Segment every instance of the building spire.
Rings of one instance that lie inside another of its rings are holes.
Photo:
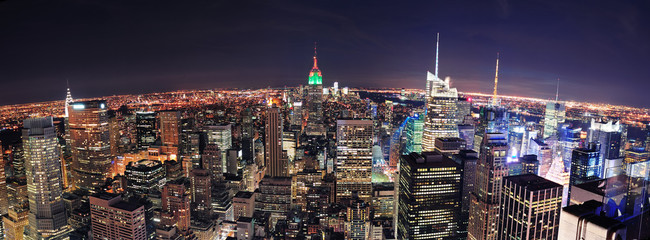
[[[69,115],[68,108],[71,103],[73,102],[73,98],[72,98],[69,86],[69,81],[70,80],[66,79],[67,90],[66,91],[66,96],[64,110],[66,119]]]
[[[557,80],[556,89],[556,95],[555,99],[556,103],[558,102],[559,98],[559,87],[560,79],[558,76]]]
[[[317,64],[317,42],[314,42],[314,64],[313,68],[316,69],[318,69]]]
[[[439,48],[439,31],[437,34],[436,51],[435,68],[435,74],[436,78],[441,79],[438,76],[438,64]]]
[[[493,106],[497,106],[498,101],[497,100],[497,96],[498,78],[498,72],[499,56],[499,52],[497,52],[496,67],[494,84],[494,88],[493,95],[492,104]]]

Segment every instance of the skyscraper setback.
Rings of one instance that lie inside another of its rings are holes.
[[[427,71],[427,86],[425,103],[426,105],[422,143],[422,151],[431,152],[435,150],[435,139],[443,137],[458,137],[457,107],[458,97],[458,93],[456,88],[450,88],[450,84],[449,79],[443,80],[439,78],[437,66],[438,57],[436,53],[436,64],[435,75]]]
[[[323,95],[322,78],[322,74],[317,64],[316,47],[314,50],[314,58],[313,56],[314,63],[313,67],[309,74],[308,80],[307,93],[307,102],[308,114],[306,130],[307,135],[311,135],[315,136],[324,135],[325,131],[323,124],[323,110],[322,101]]]
[[[67,218],[64,204],[61,198],[62,190],[61,164],[59,156],[59,148],[53,121],[51,117],[44,118],[36,118],[24,120],[23,129],[23,143],[27,169],[26,170],[28,191],[29,207],[30,210],[28,215],[29,223],[25,235],[29,239],[55,238],[62,237],[68,230]]]
[[[111,161],[109,137],[108,110],[106,102],[102,100],[92,100],[94,101],[75,102],[70,106],[69,117],[70,147],[72,154],[72,173],[74,184],[77,188],[80,188],[94,192],[96,187],[103,185],[110,173]]]

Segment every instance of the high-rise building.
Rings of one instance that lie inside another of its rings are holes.
[[[202,162],[201,167],[209,171],[212,178],[213,182],[216,182],[223,179],[224,170],[222,169],[223,165],[222,154],[217,144],[206,144],[202,154],[201,160]]]
[[[461,180],[462,170],[460,165],[449,158],[435,152],[425,152],[421,154],[413,153],[401,157],[400,161],[398,217],[397,234],[397,239],[458,239],[458,224],[460,220],[462,196],[461,189]]]
[[[95,192],[95,188],[102,186],[110,175],[111,160],[109,139],[108,108],[105,100],[94,100],[93,101],[77,102],[72,103],[69,109],[69,118],[70,146],[72,157],[72,178],[76,187]]]
[[[191,172],[191,178],[190,176],[191,184],[191,188],[193,208],[194,209],[201,213],[206,213],[210,211],[212,203],[212,186],[210,173],[204,169],[193,169]]]
[[[26,161],[26,171],[29,205],[29,226],[24,235],[29,239],[54,238],[64,236],[69,229],[64,204],[61,198],[62,191],[61,168],[61,164],[59,156],[59,147],[55,129],[53,123],[52,117],[47,117],[43,118],[24,119],[22,135],[24,152]]]
[[[122,201],[121,196],[107,193],[101,193],[89,197],[91,213],[91,227],[93,239],[112,239],[135,240],[143,240],[147,239],[145,213],[145,209],[144,205]]]
[[[336,139],[337,143],[336,170],[336,199],[338,203],[343,199],[350,199],[353,193],[356,192],[361,200],[368,202],[371,200],[372,176],[372,157],[373,135],[373,120],[337,120],[337,135]]]
[[[574,149],[573,151],[570,175],[568,194],[568,198],[571,199],[571,190],[572,186],[594,180],[599,178],[598,175],[602,170],[602,163],[600,160],[600,152],[597,150],[601,148],[596,143],[590,143],[587,148],[582,148]]]
[[[370,217],[370,208],[367,203],[359,199],[354,199],[351,203],[347,208],[347,212],[346,216],[347,218],[345,222],[346,227],[345,227],[347,235],[345,239],[356,240],[363,240],[367,239],[368,234],[370,231],[370,227],[369,223]]]
[[[255,193],[251,192],[244,191],[240,191],[235,194],[232,201],[233,211],[233,220],[237,220],[241,217],[249,217],[249,218],[253,217],[254,212],[255,208]]]
[[[421,118],[419,114],[415,114],[414,116],[407,118],[405,130],[406,132],[406,142],[405,147],[404,154],[408,154],[413,152],[420,153],[422,152],[422,140],[423,136],[424,124],[423,115]]]
[[[3,157],[2,148],[1,146],[0,148],[0,215],[6,215],[8,212],[9,206],[8,191],[5,170],[4,166],[6,166],[5,158]],[[0,141],[0,147],[1,143]]]
[[[221,159],[224,160],[226,159],[227,150],[232,148],[232,124],[221,124],[219,125],[212,125],[203,127],[203,131],[207,136],[207,144],[217,144],[222,155]],[[222,170],[227,169],[226,162],[222,160]]]
[[[283,157],[282,142],[282,133],[283,129],[282,118],[279,108],[275,107],[268,107],[267,112],[265,126],[265,157],[266,175],[273,177],[289,177],[289,172],[288,159]]]
[[[533,239],[540,239],[553,240],[558,239],[559,222],[561,207],[563,190],[561,185],[555,183],[533,174],[525,174],[523,175],[509,176],[503,178],[503,185],[501,207],[499,217],[499,237],[496,239],[510,240]]]
[[[552,136],[556,136],[557,134],[559,124],[564,123],[566,118],[566,114],[565,105],[562,103],[556,101],[553,102],[551,101],[546,104],[544,123],[543,139],[546,139]]]
[[[373,209],[373,219],[390,219],[392,220],[395,216],[395,203],[396,197],[395,184],[392,182],[382,182],[380,183],[374,183],[373,186],[372,209]]]
[[[164,185],[166,180],[165,177],[165,169],[163,165],[160,161],[144,159],[136,162],[131,162],[126,166],[125,175],[128,182],[127,185],[127,189],[134,194],[143,196],[160,191]]]
[[[147,148],[155,143],[157,137],[156,132],[156,112],[136,112],[136,120],[137,148],[141,150],[146,150]]]
[[[322,78],[322,74],[320,70],[317,65],[316,49],[315,49],[313,60],[314,60],[314,64],[309,74],[308,81],[306,103],[307,101],[307,108],[308,112],[307,125],[305,131],[307,135],[317,136],[325,134],[325,130],[323,124],[323,113],[322,100],[323,96]]]
[[[502,181],[503,177],[508,176],[507,159],[507,154],[508,150],[506,134],[500,133],[486,133],[480,148],[479,160],[477,161],[476,176],[474,191],[471,196],[470,203],[468,230],[468,239],[473,240],[497,240],[498,225],[499,203],[501,197]]]
[[[15,207],[10,207],[7,215],[3,216],[4,238],[7,240],[24,240],[24,229],[28,226],[29,222],[28,217],[29,209],[18,206]]]
[[[185,186],[181,180],[176,182],[168,182],[163,188],[161,200],[162,202],[162,217],[165,221],[164,224],[170,226],[175,226],[182,233],[187,233],[190,228],[190,196],[187,192]]]
[[[475,129],[474,125],[470,124],[459,124],[458,127],[459,134],[459,138],[465,140],[466,144],[465,150],[472,150],[474,149]]]
[[[449,79],[443,81],[429,72],[428,73],[427,79],[434,78],[435,80],[431,81],[432,87],[430,95],[426,102],[426,115],[424,120],[423,139],[422,145],[423,151],[434,151],[435,147],[435,139],[443,137],[458,137],[457,107],[458,95],[456,88],[450,88]]]
[[[161,140],[163,145],[172,146],[179,146],[180,120],[180,113],[177,111],[158,111],[158,116],[160,123],[160,132]]]
[[[621,157],[620,149],[622,144],[623,125],[619,121],[615,122],[611,121],[605,122],[600,122],[592,119],[587,138],[588,142],[600,143],[598,151],[600,152],[599,157],[600,161],[603,165],[597,175],[597,176],[604,179],[607,170],[604,165],[607,159],[616,159]]]
[[[461,150],[460,153],[452,156],[452,159],[461,166],[462,170],[462,175],[461,182],[462,190],[461,194],[462,196],[461,209],[459,221],[458,226],[458,236],[462,239],[467,238],[467,230],[469,218],[469,214],[471,196],[475,189],[474,188],[475,183],[477,162],[479,155],[478,153],[472,150]]]

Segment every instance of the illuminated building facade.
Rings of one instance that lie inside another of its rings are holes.
[[[458,224],[460,220],[462,196],[461,189],[461,179],[462,171],[461,166],[449,158],[437,153],[425,152],[421,154],[414,153],[403,155],[400,160],[399,191],[397,239],[458,239]]]
[[[68,230],[67,218],[64,204],[61,198],[62,190],[61,164],[59,156],[59,147],[55,129],[53,123],[52,117],[47,117],[43,118],[24,119],[22,136],[25,159],[27,184],[29,204],[29,225],[25,232],[25,236],[29,239],[54,238],[64,236]]]
[[[125,175],[128,182],[127,186],[127,190],[137,195],[144,196],[161,190],[166,181],[165,176],[165,169],[161,161],[149,160],[144,159],[136,162],[131,162],[126,166]]]
[[[156,134],[156,112],[136,112],[136,131],[137,139],[136,143],[138,149],[142,150],[146,150],[150,146],[155,143],[157,137]]]
[[[93,100],[95,101],[76,102],[72,103],[69,110],[69,119],[70,145],[72,156],[72,178],[76,187],[95,192],[95,188],[103,185],[105,181],[110,175],[111,159],[109,137],[108,110],[106,102],[102,100]]]
[[[336,160],[336,199],[338,203],[343,199],[350,199],[353,192],[357,193],[360,199],[369,202],[371,197],[372,179],[372,160],[373,132],[373,120],[337,120],[337,128],[336,149],[337,153]]]
[[[430,152],[435,150],[435,139],[443,137],[458,137],[457,107],[458,95],[456,88],[450,88],[449,83],[449,79],[443,80],[439,79],[428,71],[428,75],[427,79],[432,78],[436,79],[430,83],[433,84],[431,95],[426,102],[426,115],[424,120],[423,137],[422,150]]]
[[[602,170],[602,163],[600,158],[599,145],[594,143],[590,143],[587,148],[582,148],[574,149],[573,151],[570,175],[570,178],[568,194],[568,198],[571,199],[571,190],[572,186],[594,180],[599,178],[599,174]]]
[[[166,226],[175,226],[181,233],[187,233],[190,228],[190,202],[191,204],[190,196],[187,192],[185,186],[182,181],[177,182],[168,182],[163,188],[161,200],[162,202],[162,220]]]
[[[499,235],[498,239],[506,240],[539,239],[554,240],[558,239],[559,223],[562,199],[562,186],[551,181],[545,179],[534,174],[519,175],[506,177],[503,178],[503,186],[500,218]]]
[[[558,126],[565,122],[566,116],[566,112],[565,105],[556,101],[554,102],[548,102],[546,105],[544,123],[543,139],[546,139],[552,136],[556,136],[558,131]]]
[[[89,197],[91,213],[91,226],[93,239],[112,239],[135,240],[143,240],[147,239],[145,216],[145,206],[134,203],[122,201],[121,197],[118,195],[103,193]]]
[[[325,134],[325,130],[323,124],[323,112],[322,101],[323,95],[322,78],[322,74],[317,65],[316,51],[313,60],[314,58],[314,64],[312,69],[309,74],[308,80],[307,93],[307,106],[308,114],[306,130],[306,134],[314,136],[323,135]]]
[[[29,209],[23,208],[18,206],[16,207],[9,207],[8,214],[2,217],[3,221],[4,233],[4,238],[8,240],[24,240],[24,229],[28,226],[29,222],[28,217]]]
[[[621,157],[620,151],[624,126],[619,121],[615,122],[611,121],[606,122],[602,122],[592,119],[588,133],[587,140],[589,142],[599,143],[599,147],[598,151],[600,152],[599,157],[600,161],[603,165],[597,175],[599,178],[605,178],[607,169],[605,167],[606,160],[616,159]]]
[[[192,208],[198,212],[203,213],[209,213],[212,205],[212,186],[210,173],[204,169],[193,169],[191,172],[191,176],[190,178],[191,182],[192,204]]]
[[[422,145],[424,126],[424,122],[423,117],[419,117],[422,115],[416,114],[416,115],[408,118],[407,120],[405,129],[406,133],[406,142],[405,147],[404,154],[408,154],[413,152],[420,153],[422,152]]]
[[[283,127],[281,114],[279,108],[275,107],[268,107],[267,112],[265,126],[265,157],[266,175],[273,177],[289,177],[289,172],[288,159],[283,156],[282,141],[282,137]]]
[[[221,160],[226,159],[227,150],[232,148],[232,124],[221,124],[219,125],[212,125],[203,127],[203,131],[207,136],[207,144],[217,144],[222,154]],[[226,162],[222,160],[222,169],[227,169]]]
[[[180,120],[180,113],[177,111],[158,111],[158,116],[160,123],[160,134],[163,145],[172,146],[179,146]]]
[[[479,159],[477,162],[476,175],[476,179],[474,187],[475,191],[471,195],[470,203],[468,229],[468,239],[473,240],[497,240],[498,225],[499,203],[501,196],[502,182],[502,178],[508,175],[507,161],[508,157],[507,135],[502,133],[486,133],[480,148]]]

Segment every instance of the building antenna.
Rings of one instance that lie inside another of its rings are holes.
[[[559,89],[560,79],[558,76],[557,80],[556,93],[555,101],[558,102],[559,98]]]
[[[494,88],[493,95],[492,104],[493,106],[497,106],[497,96],[498,78],[498,74],[499,56],[499,52],[497,52],[496,67],[494,84]]]
[[[439,80],[438,73],[438,67],[439,51],[439,31],[437,34],[436,51],[435,68],[435,75]]]

